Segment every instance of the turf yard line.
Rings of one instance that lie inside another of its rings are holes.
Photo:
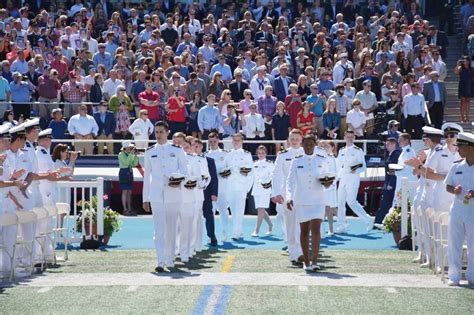
[[[235,256],[231,255],[229,255],[226,260],[221,270],[221,272],[222,272],[226,273],[230,271],[231,267],[232,267]]]
[[[45,293],[51,290],[53,287],[42,287],[44,288],[40,288],[37,292],[38,293]]]
[[[386,287],[385,290],[389,293],[398,293],[398,291],[394,288],[390,287]]]
[[[192,315],[199,315],[203,314],[207,307],[209,298],[213,292],[214,286],[207,286],[203,288],[203,289],[195,304],[193,311],[192,310]]]
[[[217,315],[222,315],[226,314],[227,309],[229,302],[232,290],[232,286],[227,285],[226,284],[221,291],[221,295],[219,299],[218,303],[216,306],[214,314]]]
[[[89,287],[118,286],[210,286],[209,292],[204,290],[202,298],[207,300],[212,293],[212,286],[220,285],[239,286],[247,285],[252,286],[328,286],[367,287],[418,288],[452,288],[443,283],[440,278],[432,275],[389,274],[365,273],[334,273],[322,272],[306,274],[302,272],[298,273],[270,273],[248,272],[231,272],[227,273],[219,272],[187,273],[178,272],[159,275],[152,273],[68,273],[47,274],[43,276],[29,279],[18,286],[23,287],[75,287],[80,286]]]
[[[207,302],[207,306],[203,314],[210,315],[215,314],[215,310],[216,306],[218,303],[221,293],[223,287],[221,286],[214,286],[211,294]]]

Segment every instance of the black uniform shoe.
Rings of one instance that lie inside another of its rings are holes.
[[[234,241],[238,241],[238,238],[232,237],[233,242]]]
[[[158,265],[155,269],[155,272],[160,273],[166,272],[165,271],[165,269],[163,267],[159,266]]]
[[[213,247],[217,247],[218,246],[218,242],[217,239],[214,239],[208,244]]]

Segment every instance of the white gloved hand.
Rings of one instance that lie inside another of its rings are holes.
[[[215,215],[218,209],[217,205],[217,201],[213,201],[212,204],[212,210],[214,214]]]

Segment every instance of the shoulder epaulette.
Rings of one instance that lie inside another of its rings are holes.
[[[316,156],[324,158],[326,157],[322,155],[316,153]]]
[[[267,159],[266,162],[271,163],[273,163],[273,161]]]
[[[32,145],[28,142],[26,142],[26,145],[29,149],[31,146]]]
[[[242,150],[246,153],[250,153],[250,152],[246,150]]]
[[[202,154],[196,155],[199,157],[205,157],[204,153],[200,153]]]
[[[24,148],[22,148],[21,151],[27,152],[28,150]]]
[[[284,153],[288,152],[288,149],[283,149],[285,150],[282,150],[278,153]]]
[[[354,145],[353,147],[359,150],[363,150],[359,147]]]
[[[145,150],[147,151],[155,147],[153,146],[155,145],[149,147]]]
[[[229,153],[230,151],[231,150],[223,149],[221,150],[224,152]]]
[[[191,153],[186,152],[186,155],[191,156],[195,156]]]
[[[302,155],[298,155],[293,158],[297,159],[295,158],[300,158],[304,156]]]
[[[410,148],[408,148],[407,147],[406,152],[410,152]]]
[[[173,144],[170,145],[177,148],[182,148],[180,146]]]
[[[45,149],[41,149],[41,151],[43,154],[47,154],[47,151]]]
[[[463,161],[465,159],[461,159],[459,160],[452,162],[454,163],[459,163]]]
[[[436,148],[435,149],[436,152],[443,150],[443,147],[438,147]]]

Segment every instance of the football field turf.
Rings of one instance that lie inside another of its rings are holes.
[[[263,314],[340,313],[379,314],[383,313],[448,314],[472,314],[474,310],[474,289],[448,287],[428,270],[411,263],[412,253],[392,250],[322,250],[319,263],[324,267],[321,272],[305,274],[299,266],[293,266],[289,263],[287,254],[282,250],[266,249],[261,250],[220,248],[201,252],[187,264],[177,263],[170,273],[154,274],[155,254],[153,250],[71,251],[68,261],[31,278],[26,278],[0,290],[0,314],[150,314]]]

